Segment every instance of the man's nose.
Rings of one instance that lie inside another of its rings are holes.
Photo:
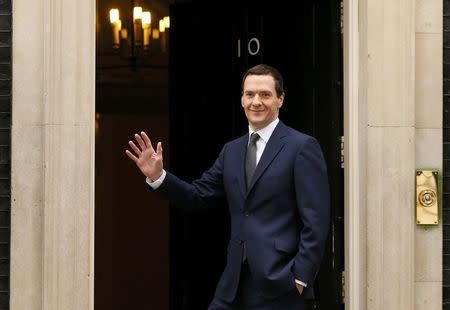
[[[261,99],[259,95],[260,94],[256,94],[253,99],[252,104],[256,105],[260,105],[261,103]]]

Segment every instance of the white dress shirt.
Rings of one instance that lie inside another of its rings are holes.
[[[252,133],[256,132],[260,137],[256,143],[257,150],[256,151],[256,165],[258,164],[261,157],[265,148],[267,143],[276,127],[279,122],[279,118],[277,118],[265,127],[255,132],[249,125],[249,136],[248,134],[249,139],[248,143],[250,143],[250,137]],[[166,171],[163,169],[162,175],[156,180],[152,182],[147,176],[146,181],[152,189],[157,189],[163,182],[166,176]],[[300,280],[295,279],[295,282],[305,287],[308,285]]]

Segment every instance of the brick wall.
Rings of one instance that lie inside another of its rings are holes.
[[[443,69],[444,73],[443,124],[443,223],[444,227],[443,262],[443,309],[450,309],[450,169],[450,87],[450,0],[444,0],[444,51],[444,60]]]
[[[11,175],[10,164],[10,149],[11,141],[10,137],[11,127],[11,76],[12,72],[11,67],[11,29],[12,27],[11,0],[0,0],[0,310],[9,309],[9,287],[10,253],[10,219],[11,215],[10,190],[10,179]]]

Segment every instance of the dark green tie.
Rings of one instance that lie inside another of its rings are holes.
[[[256,166],[256,160],[257,162],[256,153],[257,148],[256,143],[260,137],[257,133],[252,133],[250,137],[250,141],[247,149],[246,160],[246,180],[247,188],[250,186],[251,182]]]
[[[250,141],[248,145],[246,157],[246,162],[245,166],[246,172],[246,178],[247,188],[250,186],[251,182],[256,166],[257,159],[256,154],[257,147],[256,144],[260,137],[257,133],[252,133],[250,137]],[[247,258],[246,251],[246,245],[244,241],[243,246],[243,250],[242,259],[243,263]]]

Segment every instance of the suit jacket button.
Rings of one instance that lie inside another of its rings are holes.
[[[247,210],[244,214],[247,218],[250,214]]]

